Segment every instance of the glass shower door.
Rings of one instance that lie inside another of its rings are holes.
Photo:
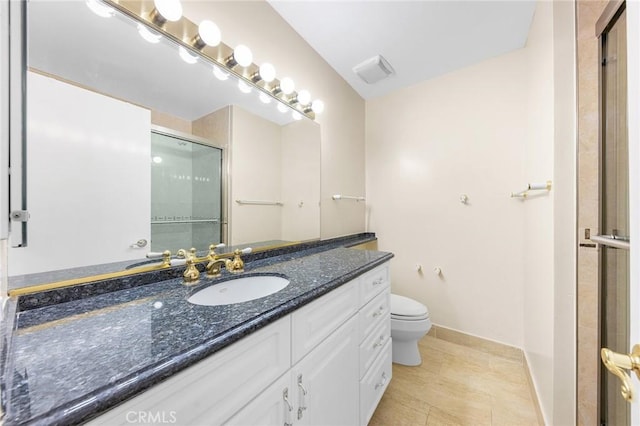
[[[196,247],[199,251],[208,249],[209,245],[221,242],[222,236],[222,173],[222,150],[218,148],[180,137],[164,133],[152,132],[151,137],[151,251],[169,250],[175,253],[178,249]]]
[[[605,347],[619,353],[627,353],[630,347],[629,330],[629,296],[630,280],[629,229],[629,164],[627,120],[626,13],[623,9],[613,20],[611,25],[601,36],[601,62],[602,66],[601,81],[602,108],[601,113],[601,150],[600,154],[601,172],[600,178],[601,200],[600,212],[601,218],[601,235],[597,241],[600,245],[601,320],[600,333],[601,347]],[[600,424],[605,425],[630,425],[630,406],[620,395],[620,381],[601,364],[600,399]]]

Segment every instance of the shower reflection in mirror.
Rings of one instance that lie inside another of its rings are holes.
[[[181,248],[202,248],[214,243],[222,241],[222,149],[194,140],[155,130],[151,132],[151,251],[169,250],[174,252]]]

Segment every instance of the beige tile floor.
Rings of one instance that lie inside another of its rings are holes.
[[[436,338],[428,335],[418,342],[423,361],[422,366],[412,367],[393,364],[393,377],[369,425],[373,426],[404,425],[421,425],[425,426],[446,425],[502,425],[506,426],[539,425],[536,409],[530,391],[525,369],[521,361],[516,361]]]

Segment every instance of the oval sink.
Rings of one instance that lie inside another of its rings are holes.
[[[221,283],[210,286],[195,293],[188,298],[188,302],[199,305],[210,306],[224,305],[245,302],[265,297],[283,289],[290,283],[288,279],[277,276],[247,276],[228,280]]]

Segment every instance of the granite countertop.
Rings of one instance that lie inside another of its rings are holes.
[[[260,328],[265,326],[391,258],[391,253],[348,249],[340,247],[322,251],[314,249],[248,262],[242,275],[274,274],[286,277],[291,282],[285,289],[264,298],[237,304],[210,307],[191,304],[186,299],[196,291],[234,277],[225,272],[222,277],[214,280],[202,275],[199,284],[188,288],[177,278],[14,313],[14,322],[5,333],[5,352],[2,359],[4,394],[5,424],[74,424],[88,420],[118,403],[129,398]],[[19,303],[11,299],[7,310],[15,312]]]

